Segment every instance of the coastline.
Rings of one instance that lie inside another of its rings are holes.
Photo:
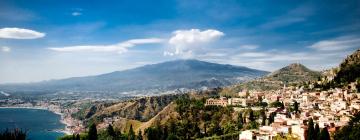
[[[44,110],[49,111],[55,114],[60,115],[60,121],[59,119],[60,123],[61,123],[65,125],[65,128],[61,129],[56,129],[51,131],[57,132],[60,132],[66,134],[64,135],[69,135],[73,134],[69,131],[65,129],[69,126],[71,125],[65,121],[64,118],[64,114],[60,112],[54,111],[45,107],[19,107],[15,106],[5,107],[1,106],[0,109],[8,109],[6,108],[11,109],[29,109]]]

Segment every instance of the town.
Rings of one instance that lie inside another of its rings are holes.
[[[322,129],[327,129],[329,133],[334,133],[349,122],[350,116],[360,110],[360,94],[353,92],[355,87],[348,89],[343,89],[337,88],[325,91],[320,91],[306,92],[301,88],[288,87],[284,86],[282,90],[267,92],[250,91],[244,90],[238,93],[238,96],[229,98],[221,97],[217,99],[213,98],[207,99],[205,105],[210,106],[232,106],[236,110],[240,111],[250,109],[257,111],[264,109],[267,117],[274,113],[277,115],[273,116],[273,121],[270,125],[268,118],[263,120],[267,121],[263,123],[260,117],[257,121],[261,124],[267,124],[255,129],[242,131],[239,135],[239,140],[250,140],[254,139],[259,140],[271,140],[278,135],[287,135],[289,134],[294,137],[302,140],[306,140],[306,133],[308,128],[307,124],[310,118]],[[270,106],[271,104],[279,101],[283,106],[278,107]],[[259,102],[268,104],[269,106],[261,107],[254,105]]]

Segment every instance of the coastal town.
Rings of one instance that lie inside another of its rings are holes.
[[[285,87],[281,90],[266,92],[250,91],[244,90],[238,93],[238,96],[229,98],[224,97],[207,99],[205,105],[210,106],[232,106],[234,109],[239,111],[249,109],[256,110],[265,109],[266,116],[271,116],[272,112],[276,114],[272,123],[266,122],[265,125],[261,126],[257,129],[246,130],[241,132],[239,135],[239,140],[271,140],[278,135],[290,135],[301,140],[306,140],[307,123],[310,118],[314,120],[314,122],[318,124],[321,129],[326,128],[330,133],[334,133],[349,122],[351,116],[360,110],[360,94],[355,92],[354,88],[346,89],[335,88],[330,90],[306,92],[301,88]],[[284,107],[260,107],[255,105],[258,101],[269,104],[276,102],[281,102]],[[298,107],[296,112],[290,110],[296,103]],[[261,118],[255,121],[262,122]]]

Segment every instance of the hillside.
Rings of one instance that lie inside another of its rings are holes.
[[[314,81],[318,79],[321,75],[321,73],[309,69],[303,65],[299,63],[293,63],[274,72],[273,72],[264,78],[270,81],[278,81],[290,83],[297,83],[307,81]]]
[[[92,105],[88,104],[77,113],[73,114],[74,118],[80,119],[86,122],[86,124],[90,124],[94,122],[98,124],[102,124],[105,118],[120,118],[114,122],[114,127],[120,130],[126,132],[129,128],[131,124],[136,131],[141,130],[143,131],[147,128],[159,124],[163,125],[169,122],[169,120],[179,118],[179,113],[176,109],[177,105],[175,101],[181,99],[195,99],[199,100],[213,96],[217,96],[220,89],[215,88],[208,90],[193,92],[185,94],[174,94],[157,96],[145,97],[114,103],[108,104],[110,103],[97,102],[99,103],[93,102]]]
[[[184,96],[186,95],[164,95],[160,96],[144,97],[139,99],[121,102],[96,111],[91,117],[88,118],[92,119],[95,118],[99,120],[103,119],[101,118],[116,116],[129,119],[136,120],[144,122],[149,120],[152,118],[165,107],[173,101],[180,97]]]
[[[258,79],[242,83],[224,88],[222,92],[220,93],[223,95],[233,96],[244,89],[253,90],[263,91],[268,90],[275,90],[279,89],[283,87],[284,83],[286,83],[289,85],[295,84],[299,84],[310,81],[316,81],[320,76],[321,78],[321,73],[316,71],[311,70],[303,65],[298,63],[294,63],[287,66],[286,66],[269,74],[268,75]]]
[[[360,49],[358,49],[352,54],[347,57],[340,65],[336,74],[334,78],[334,82],[338,84],[342,85],[357,81],[359,82],[360,80]]]
[[[212,63],[196,60],[176,60],[157,64],[147,65],[133,69],[123,71],[119,71],[95,76],[80,77],[58,80],[46,81],[37,83],[21,84],[0,85],[0,90],[5,91],[105,91],[116,92],[139,91],[143,91],[151,89],[162,90],[170,90],[180,88],[190,88],[213,87],[224,86],[259,77],[268,74],[268,72],[252,69],[245,67]]]

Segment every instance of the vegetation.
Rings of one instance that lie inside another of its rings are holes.
[[[133,129],[132,125],[131,125],[129,130],[128,137],[129,140],[135,140],[136,136],[135,137],[135,133]]]
[[[282,109],[286,108],[285,107],[283,103],[279,101],[274,101],[276,102],[273,102],[269,105],[272,107],[277,107]]]
[[[74,134],[72,135],[67,135],[60,138],[57,140],[88,140],[87,134],[75,134],[77,135]]]
[[[345,59],[340,65],[339,70],[334,78],[334,82],[337,84],[342,85],[346,85],[352,82],[359,81],[360,75],[359,77],[360,69],[360,49],[359,49]]]
[[[360,112],[359,112],[355,114],[349,122],[347,126],[345,126],[336,132],[334,136],[334,139],[339,140],[358,140],[360,137]]]
[[[308,124],[308,129],[306,135],[307,133],[307,140],[316,140],[316,134],[314,128],[314,124],[313,119],[310,118]]]
[[[118,117],[125,118],[129,120],[135,120],[140,122],[144,122],[148,121],[152,118],[172,102],[179,98],[183,96],[188,96],[184,94],[179,95],[166,95],[149,97],[139,98],[112,104],[111,105],[103,103],[101,104],[96,104],[86,109],[85,113],[81,113],[86,116],[83,117],[88,124],[97,123],[101,123],[104,118],[117,116]],[[129,126],[121,126],[114,124],[115,127],[121,128],[122,131],[129,129]],[[133,126],[134,130],[136,127],[134,124]]]
[[[310,70],[303,65],[302,64],[294,63],[296,64],[291,64],[276,71],[270,74],[269,75],[259,79],[246,82],[233,86],[225,88],[224,89],[220,94],[224,96],[226,95],[229,96],[237,96],[238,92],[242,91],[244,89],[262,91],[277,90],[282,88],[284,84],[292,86],[297,86],[301,85],[302,86],[306,84],[304,83],[308,83],[316,81],[318,77],[320,77],[323,75],[319,72]]]
[[[319,136],[319,140],[330,140],[330,135],[327,129],[328,128],[323,128],[321,131],[320,135]]]
[[[317,88],[324,89],[324,90],[337,87],[343,87],[348,88],[349,84],[354,83],[355,85],[355,90],[360,91],[360,74],[359,76],[360,70],[360,49],[359,49],[349,56],[342,62],[338,68],[331,70],[335,72],[335,74],[332,80],[328,80],[328,77],[323,77],[324,80],[321,81],[320,79],[317,81],[321,82],[320,84],[316,83],[314,83],[314,87]]]
[[[319,72],[313,71],[309,69],[303,65],[298,63],[293,63],[295,64],[291,64],[272,73],[268,76],[265,78],[271,81],[281,81],[284,83],[301,83],[305,81],[314,81],[322,74]]]
[[[11,130],[7,129],[1,132],[0,133],[0,140],[26,140],[26,132],[22,130],[18,129],[15,129]]]
[[[124,134],[119,131],[115,129],[114,129],[112,125],[109,125],[106,129],[106,130],[99,131],[96,129],[96,125],[95,124],[90,126],[88,131],[89,132],[75,135],[67,135],[60,138],[58,139],[61,140],[142,140],[143,136],[142,138],[141,131],[137,136],[133,133],[127,133],[129,134],[124,133]]]
[[[313,136],[315,140],[316,138],[316,140],[320,138],[320,130],[319,125],[317,122],[314,129],[314,136]],[[326,128],[325,127],[325,129],[326,129]],[[322,139],[321,138],[321,140],[322,140]]]
[[[204,138],[219,137],[223,138],[224,135],[233,134],[238,132],[244,129],[254,129],[258,128],[260,124],[256,121],[261,118],[266,119],[265,111],[254,111],[250,109],[247,109],[241,112],[235,112],[232,107],[210,106],[204,106],[205,99],[194,99],[187,97],[184,98],[179,98],[176,102],[176,106],[175,111],[179,114],[177,118],[173,118],[163,125],[157,125],[153,127],[148,128],[145,132],[148,139],[156,138],[161,140],[172,139],[187,139]]]
[[[91,125],[90,125],[88,133],[88,136],[89,140],[97,140],[97,131],[96,126],[97,125],[93,124]]]

